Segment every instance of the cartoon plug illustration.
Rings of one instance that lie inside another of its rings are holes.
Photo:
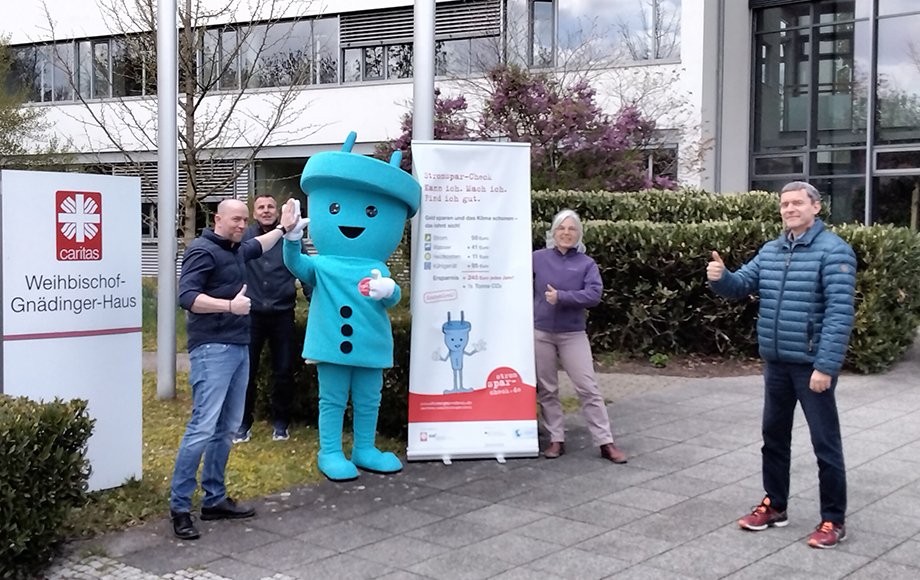
[[[345,481],[358,478],[357,468],[379,473],[395,473],[403,468],[395,454],[374,447],[384,368],[393,366],[393,337],[387,310],[398,303],[402,294],[384,262],[399,245],[407,219],[416,213],[420,200],[419,182],[399,167],[401,152],[394,152],[389,163],[351,152],[357,135],[352,131],[339,152],[323,152],[310,157],[302,173],[301,187],[308,197],[310,235],[319,255],[309,257],[299,250],[305,224],[300,218],[299,203],[291,199],[283,208],[281,223],[285,228],[284,263],[295,276],[314,288],[307,325],[303,359],[317,363],[319,386],[319,436],[318,469],[332,481]],[[345,409],[350,395],[352,400],[354,442],[350,460],[342,450],[342,432]]]
[[[444,394],[473,391],[473,389],[463,387],[463,380],[462,376],[464,355],[469,356],[485,350],[486,346],[485,341],[481,340],[474,345],[472,351],[468,352],[464,349],[468,342],[472,324],[464,319],[464,311],[461,310],[461,317],[460,321],[452,320],[449,311],[447,322],[442,325],[445,343],[448,349],[447,354],[442,357],[439,350],[433,353],[433,360],[445,361],[449,359],[453,373],[453,389],[445,390]]]

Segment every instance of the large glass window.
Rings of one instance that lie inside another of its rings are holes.
[[[311,21],[298,21],[291,23],[278,23],[256,26],[249,38],[250,61],[257,60],[252,66],[254,73],[250,80],[250,86],[272,87],[309,84],[311,76],[311,58],[310,49],[312,42]]]
[[[806,146],[809,122],[811,63],[810,53],[811,34],[809,29],[795,29],[758,35],[756,45],[754,108],[755,112],[754,133],[754,152],[772,152],[799,149]]]
[[[878,12],[880,16],[894,15],[920,11],[920,6],[916,0],[878,0]]]
[[[878,25],[878,77],[877,90],[878,122],[877,143],[882,144],[890,144],[910,142],[920,142],[920,41],[917,32],[920,28],[920,14],[880,19]]]
[[[866,141],[866,107],[868,100],[871,55],[869,21],[861,21],[833,26],[825,26],[817,29],[817,99],[816,107],[817,141],[819,145],[858,144]]]
[[[920,30],[920,1],[878,0],[879,14],[875,46],[872,42],[872,0],[814,0],[755,10],[754,100],[751,168],[754,186],[775,188],[792,179],[807,179],[825,194],[832,222],[863,221],[868,204],[872,221],[915,226],[914,186],[920,163],[920,44],[914,31]],[[866,191],[866,170],[871,167],[875,177],[872,190]],[[875,143],[868,143],[869,123],[874,123]],[[869,111],[873,90],[877,109]]]
[[[602,63],[656,60],[676,60],[680,59],[681,0],[595,0],[591,2],[558,1],[558,53],[557,64],[561,66],[595,65]]]

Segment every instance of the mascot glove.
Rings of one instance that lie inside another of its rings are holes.
[[[299,218],[296,224],[293,225],[283,236],[284,239],[292,241],[300,241],[303,237],[303,233],[310,221],[310,218]],[[301,210],[300,201],[294,198],[293,203],[293,214],[297,216],[301,216]]]
[[[304,233],[303,233],[310,221],[310,218],[300,218],[298,222],[288,232],[283,235],[284,239],[292,241],[298,241],[302,240]]]
[[[388,298],[392,296],[395,290],[396,283],[392,278],[386,277],[381,277],[381,271],[374,268],[371,272],[371,278],[369,282],[369,297],[375,300],[380,300]]]

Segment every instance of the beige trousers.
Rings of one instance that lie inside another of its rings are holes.
[[[573,384],[580,401],[582,414],[586,422],[595,446],[599,446],[613,442],[609,418],[603,398],[598,389],[590,345],[586,332],[582,331],[574,332],[552,333],[535,329],[535,347],[537,386],[537,397],[541,410],[545,427],[549,433],[551,442],[564,442],[564,412],[559,396],[559,389],[557,357]]]

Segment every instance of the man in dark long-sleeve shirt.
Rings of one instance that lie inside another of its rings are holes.
[[[191,498],[197,484],[197,471],[203,457],[201,518],[205,520],[246,518],[254,515],[254,509],[238,505],[227,494],[224,478],[232,434],[239,424],[242,414],[249,363],[249,314],[251,306],[244,281],[245,263],[273,247],[284,233],[283,229],[274,230],[255,239],[241,243],[248,216],[247,205],[237,200],[224,200],[218,207],[213,230],[206,230],[188,246],[184,256],[179,284],[179,303],[188,313],[187,329],[193,409],[177,454],[171,486],[170,508],[174,534],[181,539],[195,539],[200,535],[190,516]]]

